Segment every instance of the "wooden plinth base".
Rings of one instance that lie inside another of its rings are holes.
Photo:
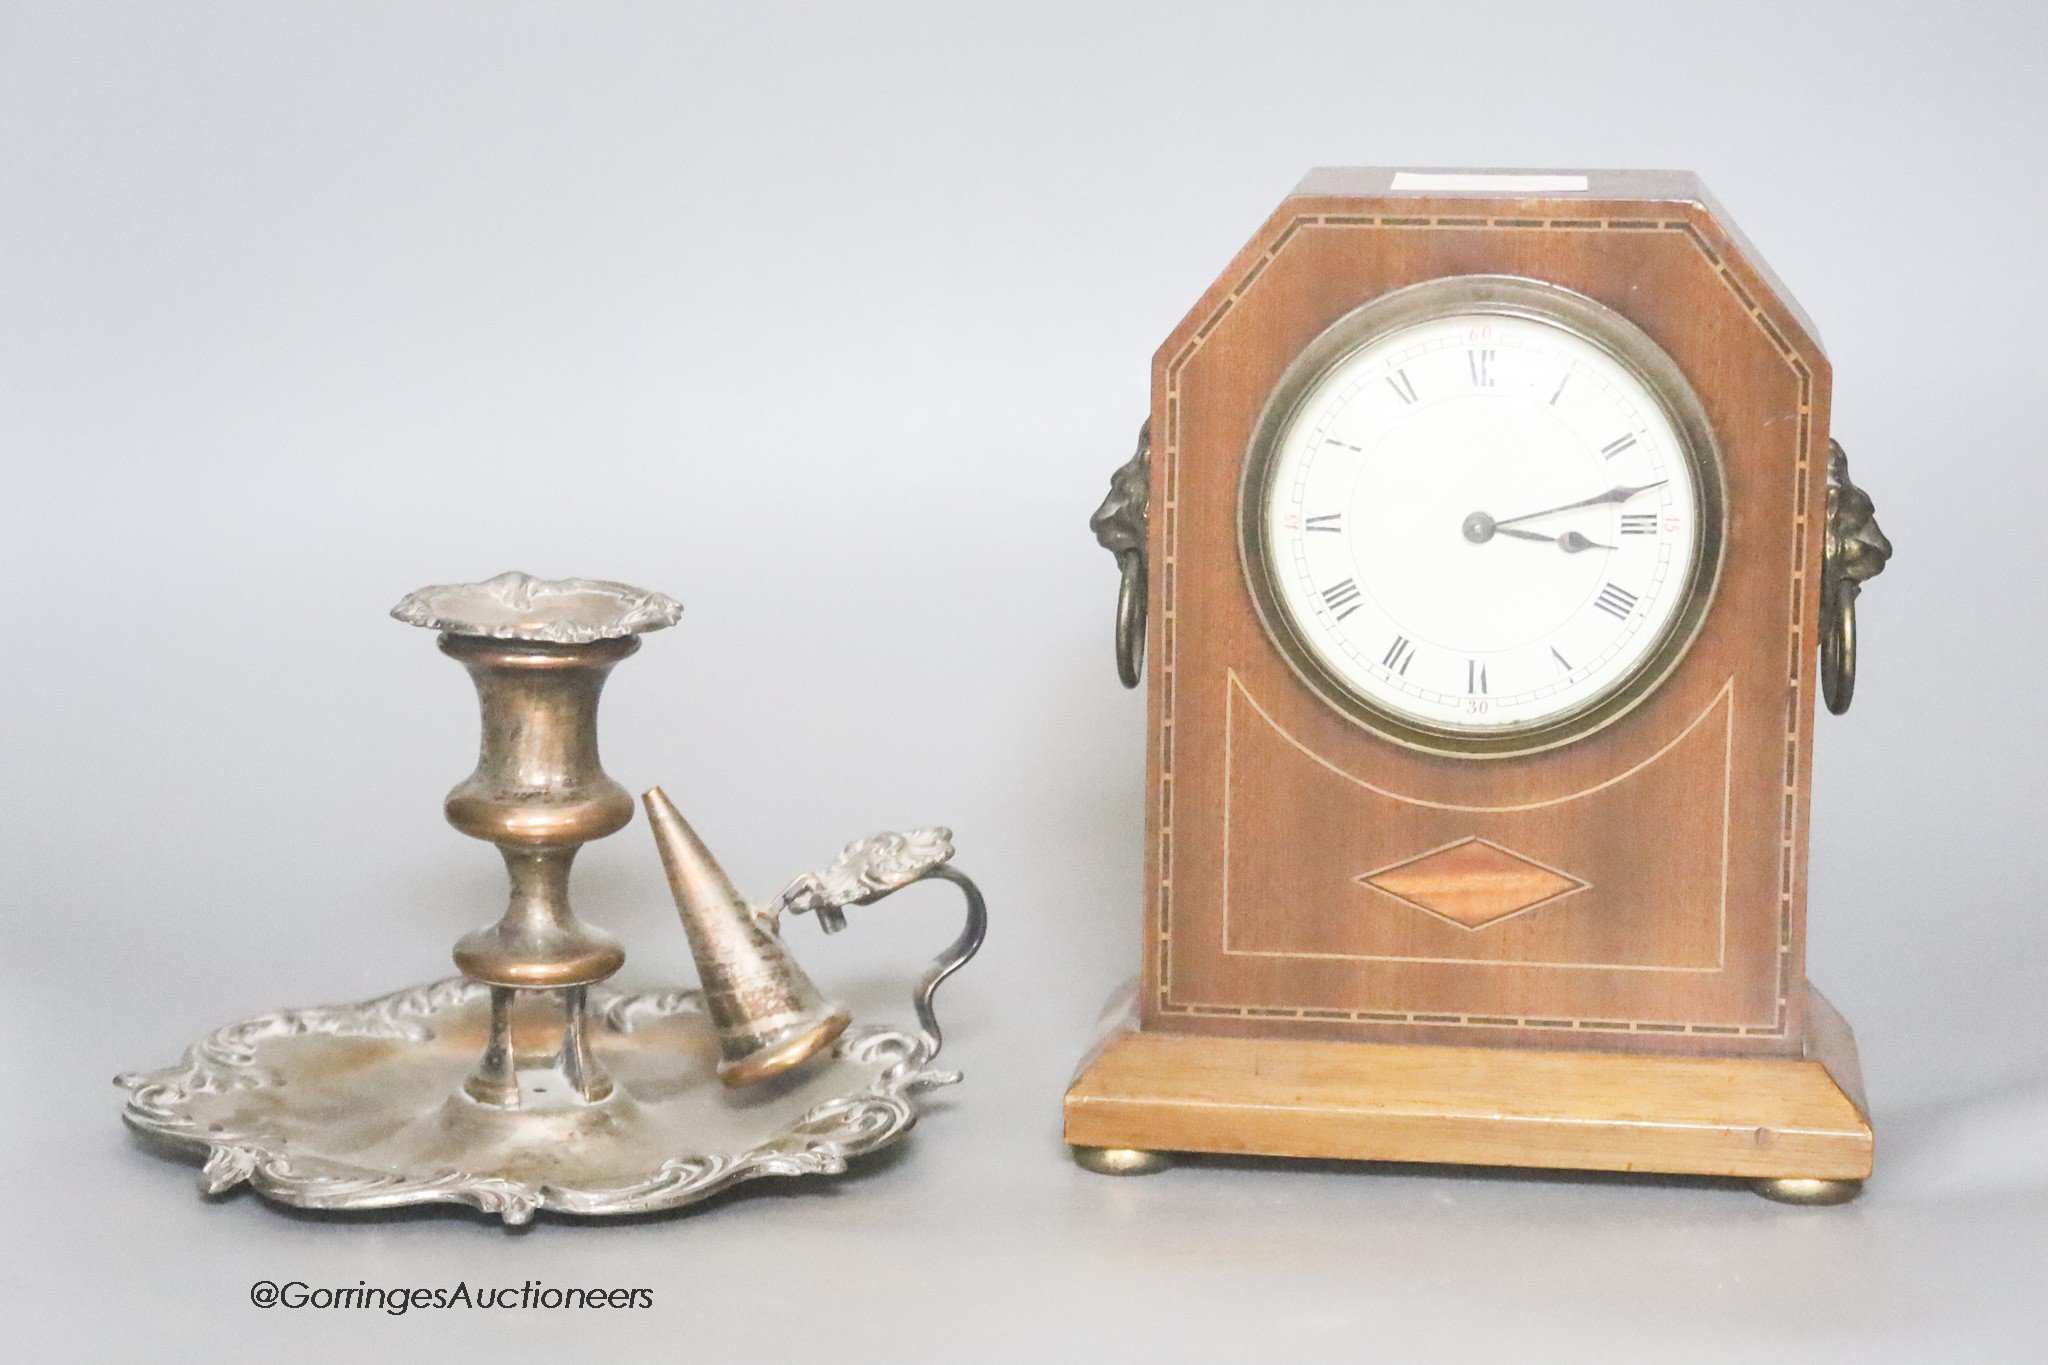
[[[1860,1181],[1871,1171],[1873,1139],[1863,1100],[1853,1037],[1839,1015],[1815,994],[1811,998],[1808,1052],[1801,1058],[1718,1058],[1234,1038],[1137,1032],[1116,1032],[1086,1065],[1065,1096],[1065,1140],[1074,1147],[1712,1175],[1753,1179]]]

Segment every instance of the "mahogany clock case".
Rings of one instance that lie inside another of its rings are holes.
[[[1395,191],[1387,169],[1317,170],[1278,209],[1159,350],[1154,364],[1150,504],[1148,843],[1141,1028],[1183,1034],[1791,1057],[1803,1050],[1808,1009],[1803,972],[1808,810],[1828,427],[1829,366],[1811,325],[1691,174],[1591,172],[1586,192],[1542,195]],[[1696,637],[1629,713],[1561,748],[1478,760],[1417,750],[1367,729],[1310,688],[1259,620],[1239,550],[1240,490],[1247,449],[1276,385],[1302,351],[1352,309],[1406,287],[1454,276],[1520,277],[1581,295],[1640,329],[1675,365],[1709,421],[1726,489],[1724,557]]]

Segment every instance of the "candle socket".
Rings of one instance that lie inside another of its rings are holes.
[[[511,892],[502,918],[459,939],[452,956],[462,974],[491,988],[490,1034],[481,1059],[462,1087],[471,1100],[502,1108],[518,1108],[522,1097],[511,1027],[515,991],[561,991],[562,1044],[548,1064],[580,1099],[595,1103],[613,1089],[587,1042],[587,989],[623,966],[625,951],[613,937],[576,919],[567,887],[572,862],[583,843],[617,832],[633,819],[634,801],[600,766],[596,713],[609,670],[639,649],[638,633],[673,624],[681,608],[667,597],[614,583],[586,580],[543,581],[512,572],[480,583],[422,589],[403,600],[393,614],[403,621],[440,630],[439,648],[468,669],[478,694],[482,724],[478,766],[445,798],[445,816],[457,830],[497,846],[506,863]]]
[[[613,975],[624,962],[624,950],[612,937],[577,920],[567,891],[570,867],[582,843],[614,833],[631,821],[635,807],[630,794],[601,770],[595,721],[602,687],[611,667],[639,649],[633,636],[572,645],[487,639],[444,633],[439,647],[471,671],[482,710],[482,739],[477,769],[447,795],[446,818],[461,832],[498,845],[512,883],[509,902],[500,921],[462,937],[454,949],[455,964],[466,976],[496,987],[551,989],[585,986]]]

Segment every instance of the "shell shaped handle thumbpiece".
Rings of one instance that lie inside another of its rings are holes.
[[[938,987],[977,953],[986,937],[987,917],[984,898],[973,881],[949,863],[953,855],[951,831],[941,826],[901,833],[886,832],[847,844],[830,867],[795,878],[767,908],[767,915],[778,922],[782,913],[814,913],[825,932],[833,934],[846,927],[845,906],[871,904],[923,880],[944,880],[960,888],[966,902],[966,922],[959,936],[928,965],[912,996],[925,1046],[924,1060],[928,1061],[939,1053],[944,1038],[932,1004]]]

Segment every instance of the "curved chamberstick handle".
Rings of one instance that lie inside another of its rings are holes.
[[[985,901],[972,880],[951,865],[934,868],[921,879],[946,880],[959,887],[966,899],[966,922],[959,936],[930,963],[920,980],[913,997],[921,1029],[929,1042],[929,1056],[936,1056],[944,1040],[932,1003],[939,985],[974,956],[985,940],[987,925]]]
[[[984,898],[973,881],[949,863],[953,853],[950,830],[936,827],[902,834],[890,832],[848,844],[836,861],[822,872],[800,875],[770,906],[770,914],[816,912],[821,928],[832,934],[846,927],[844,906],[872,904],[908,886],[924,880],[945,880],[959,887],[966,899],[966,922],[960,935],[928,965],[912,996],[925,1044],[925,1061],[937,1056],[944,1039],[932,1002],[939,986],[976,954],[986,937],[987,917]]]

